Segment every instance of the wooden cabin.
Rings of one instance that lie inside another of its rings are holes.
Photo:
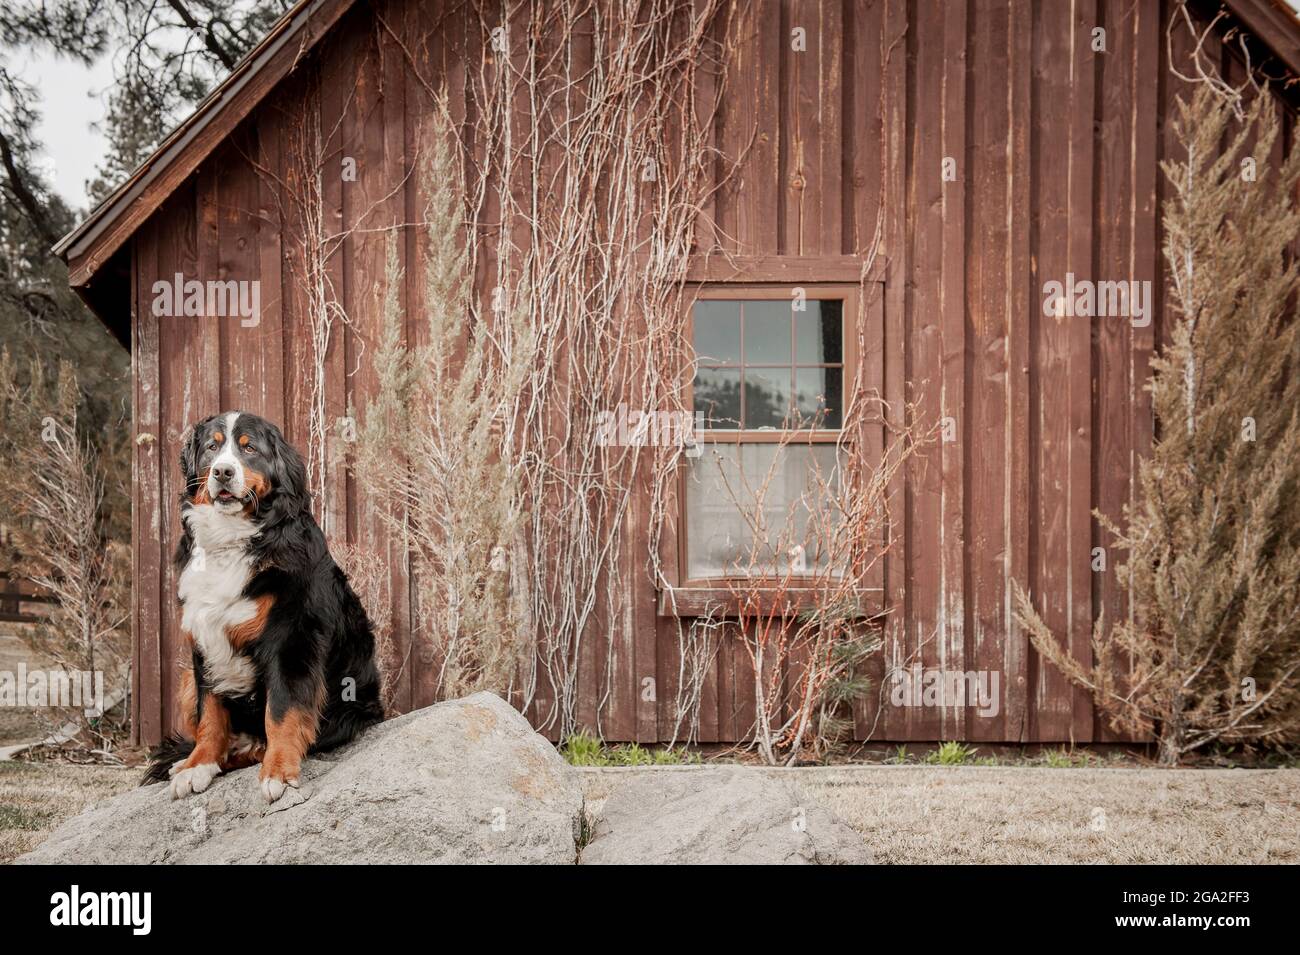
[[[742,380],[835,396],[862,374],[897,415],[907,402],[946,431],[922,463],[908,468],[893,503],[892,545],[878,572],[879,609],[890,621],[872,685],[894,664],[999,675],[1000,705],[897,706],[873,689],[853,706],[858,740],[1017,743],[1115,740],[1082,692],[1039,659],[1010,612],[1012,581],[1029,586],[1048,624],[1086,661],[1094,619],[1127,612],[1113,561],[1097,570],[1095,552],[1109,543],[1092,512],[1119,515],[1134,495],[1135,460],[1152,441],[1153,418],[1142,386],[1167,325],[1159,211],[1167,194],[1159,163],[1178,154],[1168,120],[1197,56],[1231,82],[1244,82],[1248,68],[1270,75],[1288,149],[1295,134],[1294,96],[1282,83],[1300,75],[1300,22],[1277,0],[1182,4],[1176,0],[750,0],[733,4],[696,0],[594,3],[572,20],[559,0],[501,4],[468,0],[302,0],[126,183],[59,244],[74,287],[132,354],[134,453],[133,704],[137,737],[151,743],[176,725],[173,703],[182,640],[171,556],[178,535],[179,445],[187,425],[220,410],[239,408],[274,419],[302,449],[373,395],[387,236],[396,235],[407,329],[420,315],[421,182],[417,173],[441,94],[472,168],[493,147],[527,158],[527,141],[490,145],[474,136],[476,117],[504,108],[523,132],[575,105],[567,99],[485,101],[484,76],[566,69],[574,97],[590,97],[619,18],[670,9],[676,20],[658,54],[701,114],[705,185],[680,276],[699,300],[681,319],[716,361],[696,374],[696,390],[724,395]],[[685,492],[671,499],[661,580],[646,571],[645,500],[628,508],[620,588],[602,593],[574,655],[568,725],[556,717],[557,689],[542,684],[519,704],[544,732],[586,726],[610,741],[740,742],[753,730],[754,679],[741,643],[726,636],[691,673],[682,621],[706,611],[720,566],[708,543],[717,509]],[[398,710],[435,702],[437,659],[421,649],[408,556],[343,464],[323,454],[318,517],[334,547],[357,547],[385,568],[400,673],[394,693]],[[296,257],[306,226],[280,192],[302,158],[307,128],[331,171],[350,162],[359,173],[319,176],[314,228],[338,239],[326,259],[331,294],[342,316],[319,355]],[[180,277],[182,283],[258,282],[255,308],[189,317],[158,308],[155,285]],[[1063,315],[1043,305],[1050,282],[1138,283],[1120,316]],[[507,272],[490,198],[473,235],[476,289],[486,302]],[[735,399],[741,451],[781,424]],[[544,192],[574,185],[523,162],[511,188]],[[671,44],[699,29],[700,63],[673,63]],[[796,320],[769,313],[797,287],[813,307]],[[688,681],[697,703],[686,728],[679,706]]]

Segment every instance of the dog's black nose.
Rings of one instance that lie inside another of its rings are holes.
[[[235,472],[233,465],[229,464],[212,466],[211,473],[220,483],[228,483],[234,478]]]

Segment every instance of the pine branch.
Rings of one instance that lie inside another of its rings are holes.
[[[188,29],[201,39],[205,46],[225,67],[228,71],[233,70],[239,58],[231,54],[217,39],[212,22],[201,24],[188,10],[180,0],[167,0],[168,5],[176,12]]]
[[[3,165],[10,191],[23,210],[29,222],[48,246],[53,246],[61,236],[52,228],[41,203],[26,185],[22,172],[18,169],[9,140],[0,130],[0,161]]]

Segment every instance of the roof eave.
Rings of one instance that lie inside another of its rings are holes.
[[[125,182],[89,214],[83,222],[56,243],[52,250],[69,265],[69,282],[75,287],[84,287],[158,206],[211,152],[218,142],[252,111],[267,91],[292,70],[299,59],[330,29],[356,0],[302,0],[271,29],[267,36]],[[1266,46],[1296,77],[1300,77],[1300,18],[1279,0],[1227,0],[1227,5],[1244,28]],[[198,148],[193,148],[216,123],[218,132]]]
[[[1243,28],[1271,51],[1295,77],[1300,78],[1300,18],[1295,10],[1281,0],[1228,0],[1226,5],[1240,22]]]
[[[163,198],[209,155],[213,147],[257,106],[266,90],[278,83],[353,4],[355,0],[300,0],[235,68],[162,143],[127,180],[93,210],[87,218],[55,244],[51,250],[69,265],[69,282],[75,287],[88,285],[97,270],[123,245],[140,223],[160,205]],[[211,138],[206,148],[191,148],[215,123],[220,123],[222,134]],[[165,178],[169,186],[155,199],[144,200],[147,190]],[[255,80],[261,92],[249,95]]]

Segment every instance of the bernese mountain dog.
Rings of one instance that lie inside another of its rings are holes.
[[[311,511],[302,458],[274,425],[256,415],[230,411],[201,421],[183,441],[180,463],[186,485],[180,503],[183,533],[175,555],[183,630],[193,666],[182,669],[178,693],[184,735],[173,735],[153,751],[146,782],[169,780],[172,799],[204,791],[220,772],[260,763],[260,790],[269,803],[281,798],[287,787],[298,787],[303,756],[340,746],[383,718],[372,626],[344,572],[335,563]]]

